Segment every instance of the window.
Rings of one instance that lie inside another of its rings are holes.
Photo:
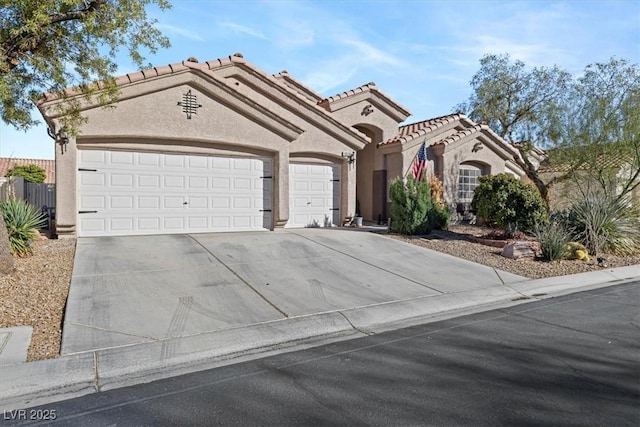
[[[482,175],[482,170],[478,167],[470,165],[461,165],[461,168],[459,172],[458,193],[457,201],[460,203],[469,203],[473,200],[474,191],[479,185],[478,177]]]

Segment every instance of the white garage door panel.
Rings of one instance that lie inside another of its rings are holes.
[[[152,153],[122,152],[103,150],[79,150],[78,195],[79,212],[78,217],[78,236],[98,236],[142,234],[183,233],[189,232],[266,230],[271,228],[272,185],[270,177],[272,173],[271,161],[267,159],[215,157]]]
[[[341,224],[339,209],[340,204],[340,170],[339,166],[306,164],[290,164],[290,211],[289,220],[286,227],[322,227]]]

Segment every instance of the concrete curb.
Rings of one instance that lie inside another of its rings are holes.
[[[534,299],[543,299],[627,282],[640,279],[640,265],[595,272],[533,280],[469,291],[432,296],[278,320],[184,337],[67,355],[54,359],[1,367],[0,398],[0,410],[11,410],[40,405],[93,393],[208,369],[239,361],[363,336],[373,333],[460,315],[530,302]]]

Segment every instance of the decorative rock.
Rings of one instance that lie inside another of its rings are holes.
[[[529,258],[535,258],[535,253],[529,243],[525,242],[512,242],[505,245],[502,251],[501,256],[512,259]]]

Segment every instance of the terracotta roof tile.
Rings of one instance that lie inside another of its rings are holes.
[[[311,102],[319,103],[323,98],[321,95],[291,76],[286,70],[280,72],[272,75],[275,79],[284,81],[287,86],[288,86],[297,92],[300,93]]]
[[[465,117],[461,112],[429,119],[401,126],[400,125],[398,134],[391,138],[378,144],[380,146],[406,142],[421,136],[423,136],[447,124],[455,122],[459,120],[463,117]]]
[[[133,83],[137,81],[140,81],[145,79],[145,76],[143,72],[136,72],[134,73],[128,73],[127,76],[128,77],[130,82]]]
[[[411,112],[407,109],[393,100],[393,99],[383,92],[379,90],[374,82],[369,82],[369,83],[329,97],[318,101],[318,105],[328,110],[331,103],[357,95],[366,92],[375,92],[394,108],[403,115],[405,118],[411,115]]]
[[[430,145],[441,144],[445,144],[445,145],[453,143],[462,139],[470,135],[478,132],[484,129],[489,129],[487,125],[481,124],[475,124],[475,125],[461,130],[456,133],[449,136],[439,141],[435,142]]]
[[[145,78],[147,78],[156,77],[158,74],[156,69],[154,68],[149,69],[143,70],[141,71]]]
[[[44,169],[46,174],[45,183],[51,184],[55,183],[55,160],[45,159],[33,159],[11,158],[0,158],[0,176],[4,177],[11,168],[18,165],[22,166],[25,165],[36,165]]]
[[[166,65],[162,66],[160,66],[155,68],[158,76],[167,74],[171,74],[173,71],[170,66]]]
[[[631,157],[626,157],[622,155],[610,156],[612,155],[599,155],[595,161],[595,165],[597,168],[618,170],[624,166],[630,164],[632,160]],[[549,161],[547,157],[541,164],[538,170],[541,173],[559,173],[568,172],[572,169],[572,165],[568,163],[550,165]],[[577,168],[580,170],[584,170],[588,169],[588,165],[582,165]]]
[[[337,94],[326,98],[320,101],[319,103],[329,103],[334,102],[338,100],[347,98],[353,96],[357,94],[367,92],[365,91],[377,90],[377,87],[374,82],[370,82],[366,84]]]

